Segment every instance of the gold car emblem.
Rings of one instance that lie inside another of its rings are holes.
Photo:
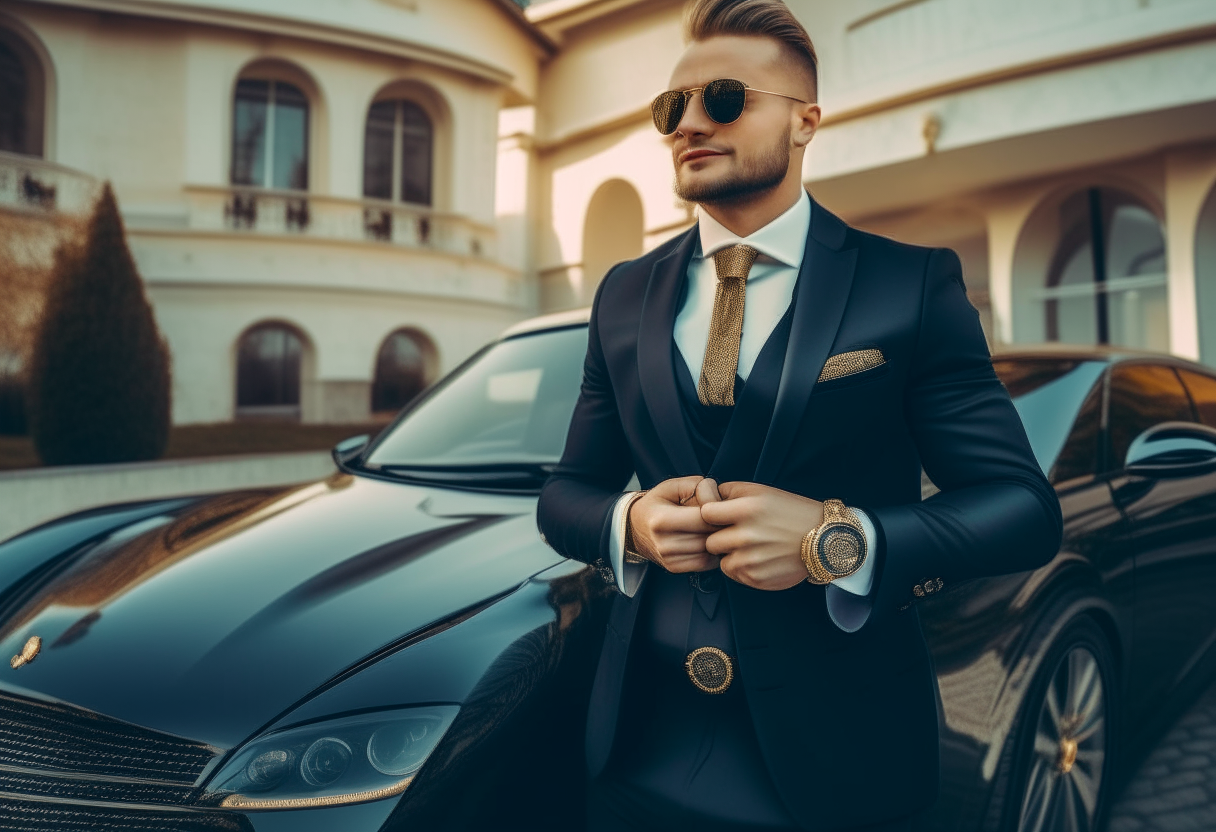
[[[16,669],[34,660],[40,651],[42,642],[41,638],[37,636],[32,636],[27,641],[19,654],[13,656],[10,662],[11,668]]]

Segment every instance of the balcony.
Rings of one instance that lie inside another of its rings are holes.
[[[373,199],[352,199],[319,195],[306,192],[245,187],[186,186],[189,204],[187,224],[191,230],[283,237],[296,237],[320,241],[351,242],[423,250],[462,257],[491,258],[495,256],[495,227],[475,222],[466,217],[432,210],[426,207]]]
[[[99,183],[93,178],[83,173],[36,157],[0,151],[0,208],[38,214],[85,214],[90,211],[99,191]]]

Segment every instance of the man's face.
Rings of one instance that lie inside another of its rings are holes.
[[[790,170],[792,130],[798,121],[793,108],[803,106],[786,98],[749,91],[742,116],[731,124],[717,124],[706,115],[699,92],[692,95],[676,130],[671,136],[676,192],[683,200],[704,204],[729,204],[772,189],[786,177]],[[728,78],[739,80],[748,87],[810,100],[798,73],[790,70],[779,42],[765,37],[718,36],[689,45],[672,73],[669,89],[678,90],[700,87],[713,79]]]

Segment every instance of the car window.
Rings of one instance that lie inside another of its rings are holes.
[[[1100,434],[1103,387],[1100,383],[1094,385],[1078,413],[1068,437],[1048,476],[1052,485],[1079,477],[1096,474],[1099,469]]]
[[[1178,370],[1183,382],[1190,394],[1198,416],[1198,421],[1207,426],[1216,428],[1216,378],[1184,369]]]
[[[1075,434],[1078,414],[1106,367],[1104,362],[1073,358],[1033,357],[994,358],[993,368],[1009,393],[1020,418],[1033,452],[1044,474],[1048,474]],[[1093,455],[1085,455],[1082,439],[1069,450],[1070,458],[1065,464],[1073,468],[1094,464]]]
[[[1135,437],[1148,428],[1165,421],[1194,421],[1189,401],[1181,382],[1172,368],[1161,365],[1142,364],[1116,367],[1111,379],[1110,398],[1110,441],[1111,455],[1107,467],[1114,469],[1122,468],[1128,448]]]
[[[366,463],[375,466],[471,466],[554,463],[560,458],[579,393],[588,329],[582,326],[518,336],[495,343],[437,385],[370,449]]]

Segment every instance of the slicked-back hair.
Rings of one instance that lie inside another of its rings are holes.
[[[685,22],[685,37],[688,42],[702,41],[718,35],[752,36],[768,37],[778,41],[789,55],[795,59],[807,77],[811,90],[811,101],[817,100],[818,65],[816,52],[809,34],[782,0],[693,0],[686,9]]]

